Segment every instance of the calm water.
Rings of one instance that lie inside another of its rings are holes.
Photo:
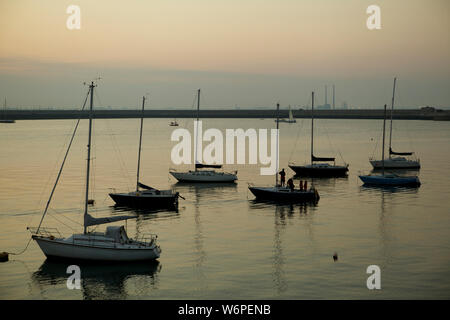
[[[66,263],[48,263],[36,243],[31,242],[24,254],[10,257],[10,262],[0,263],[0,299],[385,299],[450,299],[450,226],[449,209],[450,181],[450,122],[414,121],[396,121],[394,128],[394,150],[403,151],[416,150],[423,164],[419,174],[423,185],[418,189],[381,190],[362,187],[357,175],[359,171],[369,172],[368,157],[375,153],[379,157],[382,121],[376,120],[316,120],[316,156],[342,155],[350,165],[349,178],[314,180],[322,198],[316,206],[306,205],[283,206],[254,202],[252,194],[247,191],[247,182],[268,185],[274,182],[273,176],[259,176],[259,165],[225,166],[230,170],[238,170],[239,183],[229,186],[179,185],[168,173],[170,167],[175,167],[170,161],[172,127],[168,126],[170,119],[145,119],[142,161],[142,182],[158,188],[173,188],[184,196],[178,212],[132,213],[138,218],[127,222],[128,234],[133,237],[143,232],[156,232],[163,252],[157,264],[144,263],[124,265],[82,266],[82,290],[69,290],[66,286]],[[37,226],[58,170],[75,121],[71,120],[19,121],[15,124],[0,124],[0,251],[20,252],[30,237],[26,226]],[[97,201],[91,212],[97,217],[124,213],[114,207],[107,194],[113,187],[118,191],[130,191],[134,188],[139,128],[139,119],[96,120],[94,134],[93,198]],[[65,233],[81,232],[87,133],[87,120],[82,122],[45,224]],[[290,160],[301,164],[308,159],[310,120],[301,120],[295,125],[282,124],[280,139],[280,166],[292,174],[287,165]],[[204,128],[273,128],[274,120],[244,119],[210,119],[203,123]],[[381,267],[381,290],[369,291],[366,286],[366,267],[374,264]],[[181,120],[179,125],[192,128],[192,120]],[[338,252],[339,260],[334,262],[331,255]]]

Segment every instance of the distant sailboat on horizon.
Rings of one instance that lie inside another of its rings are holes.
[[[289,117],[286,121],[286,119],[278,119],[274,120],[277,122],[284,123],[296,123],[296,120],[293,115],[290,104],[289,107]]]

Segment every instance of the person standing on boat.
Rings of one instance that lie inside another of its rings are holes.
[[[289,180],[288,178],[287,184],[291,191],[292,192],[293,192],[295,188],[294,183],[292,178],[290,178]]]
[[[286,174],[284,168],[279,172],[280,176],[280,180],[281,186],[284,186],[285,184],[285,178]]]

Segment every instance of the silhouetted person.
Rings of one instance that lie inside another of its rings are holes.
[[[304,184],[304,191],[307,191],[307,181],[305,181]]]
[[[279,173],[280,175],[281,180],[280,178],[281,187],[282,186],[286,185],[285,184],[285,178],[286,174],[284,170],[284,167]]]
[[[303,191],[303,181],[301,180],[300,179],[299,186],[300,191]]]
[[[288,178],[287,184],[291,191],[291,192],[294,191],[295,188],[294,183],[292,178],[290,178],[289,180]]]

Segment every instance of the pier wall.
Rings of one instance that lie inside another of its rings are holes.
[[[7,110],[7,118],[17,120],[50,119],[69,119],[88,118],[88,111],[70,110]],[[360,110],[314,110],[314,118],[335,119],[382,119],[384,110],[372,109],[368,110],[358,109]],[[199,114],[201,118],[276,118],[276,110],[263,110],[253,109],[251,110],[200,110]],[[402,110],[394,110],[393,119],[415,120],[450,120],[450,110],[425,111],[418,109],[406,109]],[[144,110],[144,118],[195,118],[197,114],[197,110]],[[140,118],[142,113],[140,110],[93,110],[93,118]],[[295,118],[311,118],[311,110],[293,110],[293,114]],[[280,110],[280,118],[288,118],[288,110]],[[388,119],[391,113],[388,110]]]

